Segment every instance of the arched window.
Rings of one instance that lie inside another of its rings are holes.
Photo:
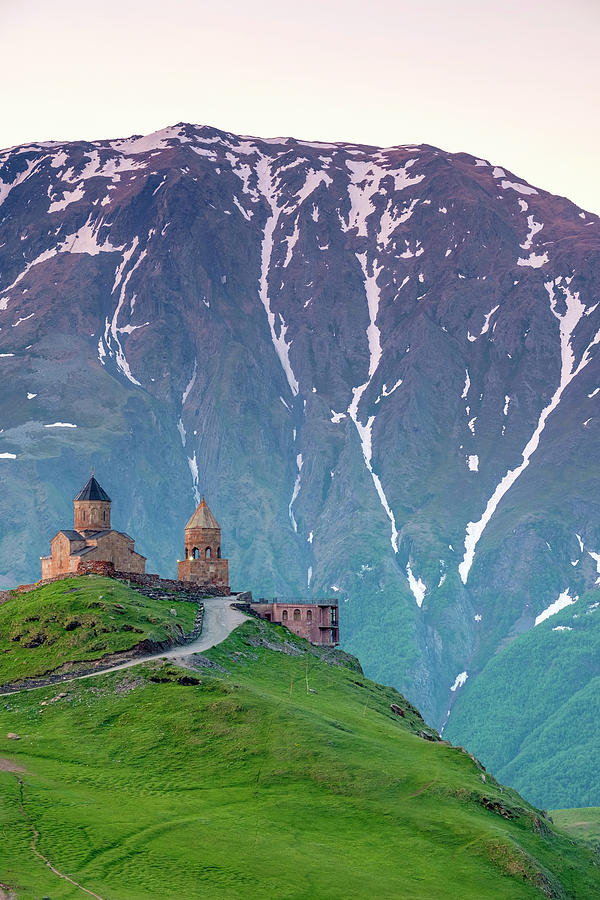
[[[106,510],[104,510],[103,513],[103,520],[106,521]]]
[[[217,549],[217,558],[220,559],[221,557],[221,549],[219,546]]]
[[[287,622],[288,618],[288,612],[287,610],[283,610],[282,615],[282,620],[283,622]]]
[[[307,622],[310,623],[312,622],[312,610],[308,609],[310,610],[307,610],[306,615]]]
[[[301,620],[301,612],[299,609],[295,609],[293,614],[293,618],[294,622],[297,622]]]
[[[196,547],[194,547],[192,551],[192,558],[194,559],[198,559],[199,557],[199,549]]]
[[[85,522],[86,518],[86,514],[84,510],[82,513],[82,521]]]
[[[211,548],[209,547],[207,547],[205,551],[205,558],[209,559],[211,556]]]

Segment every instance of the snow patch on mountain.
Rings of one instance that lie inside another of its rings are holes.
[[[186,402],[188,397],[195,383],[197,374],[197,358],[194,363],[193,371],[189,381],[182,395],[182,407]]]
[[[463,686],[466,682],[468,678],[468,674],[466,670],[457,675],[455,680],[453,684],[450,688],[450,692],[455,692]]]
[[[490,322],[491,318],[494,314],[499,308],[499,304],[491,309],[487,314],[485,314],[484,320],[484,324],[480,333],[480,336],[482,336],[488,332]]]
[[[296,459],[296,463],[298,471],[294,485],[291,499],[288,506],[288,513],[294,532],[297,533],[297,523],[293,511],[293,506],[299,493],[301,485],[301,475],[303,464],[303,457],[302,453],[298,453]]]
[[[369,349],[369,365],[367,381],[358,387],[352,389],[353,399],[347,410],[357,430],[360,440],[364,461],[371,476],[381,503],[391,523],[391,542],[394,553],[398,553],[398,533],[394,514],[388,501],[380,478],[374,471],[372,465],[372,429],[375,416],[370,416],[365,425],[360,421],[358,415],[358,408],[361,398],[368,387],[379,365],[382,354],[380,331],[376,323],[380,300],[380,295],[377,280],[382,268],[374,259],[369,270],[366,252],[355,254],[361,266],[364,281],[370,320],[367,329],[367,337]]]
[[[539,444],[540,438],[549,416],[559,404],[564,391],[572,381],[590,361],[590,351],[600,340],[599,330],[582,354],[579,364],[575,365],[575,357],[571,342],[575,330],[585,311],[585,306],[580,299],[579,292],[572,293],[568,287],[572,279],[559,277],[544,283],[549,296],[551,312],[558,321],[561,358],[561,371],[559,384],[549,404],[541,411],[536,428],[523,451],[521,464],[505,474],[488,501],[483,514],[479,520],[468,522],[466,529],[464,558],[459,567],[459,575],[465,585],[474,559],[476,546],[500,501],[527,467]],[[557,290],[561,291],[565,312],[559,312]]]
[[[591,558],[595,561],[597,570],[597,574],[598,576],[595,583],[596,585],[600,584],[600,553],[592,551],[587,551]]]
[[[147,249],[142,250],[124,278],[123,275],[126,268],[138,247],[139,239],[136,235],[131,246],[123,255],[122,261],[116,270],[112,293],[120,286],[119,298],[111,319],[107,317],[105,321],[104,342],[109,355],[114,358],[118,369],[127,377],[129,381],[137,386],[141,386],[140,382],[133,376],[120,338],[120,334],[127,334],[143,325],[135,326],[129,323],[119,327],[118,320],[126,298],[127,287],[132,275],[136,271],[147,255]],[[103,356],[101,362],[105,361]]]
[[[577,595],[571,597],[569,593],[569,587],[560,593],[559,597],[535,618],[534,627],[559,612],[566,607],[573,604],[579,599]]]
[[[20,173],[10,182],[6,182],[0,179],[0,205],[2,205],[12,190],[25,181],[34,173],[43,160],[48,157],[45,156],[40,159],[26,160],[26,165],[24,170]]]
[[[73,191],[65,191],[62,196],[62,199],[52,202],[48,209],[48,213],[52,213],[64,210],[67,206],[82,199],[85,196],[84,183],[82,180]]]
[[[538,254],[532,252],[527,259],[522,258],[518,258],[517,265],[524,267],[539,268],[548,263],[549,261],[548,253]]]
[[[310,168],[307,173],[305,183],[301,189],[297,191],[296,196],[298,203],[299,204],[303,203],[317,188],[321,184],[330,185],[332,182],[332,178],[324,172]]]
[[[522,183],[507,181],[509,180],[503,180],[501,183],[501,187],[506,190],[511,189],[518,193],[526,195],[538,194],[538,191],[530,186]]]
[[[409,587],[415,598],[418,607],[421,609],[427,589],[426,585],[421,579],[414,576],[410,562],[408,560],[406,567],[407,576]]]
[[[199,477],[197,460],[195,450],[192,457],[188,457],[188,463],[192,477],[193,494],[197,505],[201,500],[198,488],[198,477]]]
[[[522,249],[528,250],[531,249],[533,243],[533,239],[538,232],[542,230],[544,226],[543,223],[536,222],[533,215],[529,215],[527,219],[529,230],[525,241],[520,245]]]
[[[17,276],[11,284],[1,290],[0,309],[5,309],[10,299],[8,295],[23,279],[32,268],[48,260],[61,253],[85,253],[91,255],[96,255],[102,252],[120,252],[123,248],[111,244],[107,237],[102,244],[98,239],[98,234],[102,225],[102,220],[94,222],[90,214],[85,224],[75,232],[65,237],[62,242],[44,251],[26,265],[22,272]]]
[[[467,398],[471,383],[468,369],[465,369],[465,381],[463,391],[461,395],[461,399],[467,399]]]
[[[299,228],[298,217],[297,217],[294,224],[294,230],[292,234],[284,238],[287,244],[287,250],[285,259],[283,263],[283,268],[287,268],[292,259],[293,254],[293,250],[297,242],[299,235]]]
[[[281,314],[278,315],[279,323],[278,334],[276,327],[276,318],[271,306],[268,283],[268,279],[272,256],[274,243],[273,235],[282,211],[277,202],[276,180],[272,171],[270,158],[262,156],[259,160],[256,167],[259,188],[270,209],[270,214],[264,227],[261,251],[261,269],[259,283],[259,295],[266,312],[273,345],[275,349],[287,379],[292,395],[297,396],[299,392],[299,385],[294,373],[290,360],[289,353],[291,342],[286,341],[287,326]]]

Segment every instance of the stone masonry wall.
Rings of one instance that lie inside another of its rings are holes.
[[[193,582],[160,578],[157,574],[124,572],[117,571],[111,562],[99,560],[83,560],[76,575],[86,575],[95,574],[114,578],[150,588],[154,587],[163,590],[201,592],[206,595],[213,596],[226,596],[229,592],[212,584],[201,584]],[[16,593],[25,593],[35,589],[45,584],[51,583],[68,578],[75,577],[73,573],[65,573],[42,580],[34,584],[21,585],[16,588]]]

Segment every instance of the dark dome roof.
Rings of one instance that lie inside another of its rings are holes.
[[[110,502],[110,498],[97,481],[93,475],[73,500],[77,501],[106,501]]]

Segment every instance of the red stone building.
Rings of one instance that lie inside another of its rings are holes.
[[[77,573],[82,561],[99,561],[112,563],[115,569],[122,572],[145,573],[146,558],[135,551],[135,541],[129,535],[111,529],[111,500],[93,475],[74,499],[74,530],[60,530],[51,541],[51,556],[41,557],[42,580],[69,573]]]
[[[178,580],[198,583],[202,585],[212,584],[229,592],[228,560],[221,557],[221,530],[217,521],[203,498],[199,505],[185,527],[185,544],[184,559],[178,562]]]
[[[262,599],[251,604],[252,610],[269,621],[286,626],[296,634],[315,644],[335,645],[339,643],[339,628],[338,605],[336,599],[330,599],[319,601],[305,601],[285,602],[275,599],[268,601]]]

